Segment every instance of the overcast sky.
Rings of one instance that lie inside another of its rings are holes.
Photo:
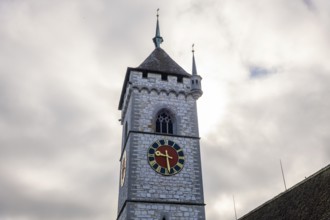
[[[204,95],[198,100],[199,119],[206,212],[208,220],[234,220],[233,195],[235,195],[237,213],[239,217],[284,191],[279,161],[282,160],[287,186],[292,186],[330,163],[330,0],[324,0],[195,0],[165,1],[143,0],[134,1],[122,0],[65,0],[61,1],[39,0],[0,0],[0,220],[107,220],[116,218],[119,181],[119,160],[121,140],[118,105],[122,85],[127,67],[138,67],[154,48],[151,38],[155,35],[156,9],[160,8],[161,34],[164,38],[163,49],[187,71],[191,73],[191,44],[195,43],[197,69],[203,80]]]

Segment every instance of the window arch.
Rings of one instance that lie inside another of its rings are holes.
[[[174,132],[174,118],[172,114],[167,110],[163,109],[156,115],[156,132],[161,133],[169,134],[173,134]]]

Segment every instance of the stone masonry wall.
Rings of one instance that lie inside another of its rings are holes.
[[[184,77],[182,82],[178,82],[176,76],[168,76],[168,80],[162,80],[160,74],[156,74],[148,73],[148,78],[143,78],[141,72],[132,72],[129,81],[124,101],[122,118],[124,126],[126,120],[130,131],[129,140],[122,150],[126,147],[127,157],[127,170],[125,184],[120,190],[119,197],[119,212],[126,199],[157,202],[161,202],[151,204],[131,202],[127,202],[125,209],[125,215],[127,215],[127,219],[158,219],[160,215],[172,216],[168,219],[205,219],[203,189],[201,168],[200,151],[196,102],[190,93],[190,79]],[[177,143],[183,150],[185,157],[185,162],[184,167],[179,174],[171,176],[164,176],[155,172],[148,163],[147,156],[147,150],[152,143],[160,139],[168,139]],[[155,133],[155,117],[162,108],[168,109],[175,116],[174,127],[174,136],[161,135]],[[163,204],[167,202],[184,203],[187,205]],[[201,205],[188,205],[197,203]]]
[[[123,185],[122,187],[119,182],[119,188],[118,206],[118,213],[119,213],[123,206],[125,201],[128,199],[128,180],[129,180],[128,176],[130,172],[131,167],[130,162],[130,152],[131,148],[126,148],[126,175],[125,180]],[[127,142],[129,146],[130,144],[128,143],[132,143],[131,139],[133,138],[129,137],[128,138]],[[120,164],[120,171],[122,167],[122,164]],[[118,175],[120,176],[120,174]],[[120,177],[118,178],[120,179]]]
[[[197,117],[196,102],[190,93],[190,80],[185,78],[184,78],[182,83],[177,83],[177,77],[173,76],[168,76],[168,80],[161,80],[161,75],[148,73],[148,78],[142,78],[142,73],[138,72],[132,72],[130,79],[132,90],[132,96],[133,102],[132,106],[133,110],[133,119],[132,130],[148,132],[155,132],[154,122],[155,116],[159,110],[165,108],[174,113],[176,121],[175,120],[176,135],[198,136],[198,124]]]
[[[129,203],[128,206],[129,211],[128,214],[128,219],[141,220],[161,220],[165,217],[169,220],[205,220],[205,212],[204,207],[200,207],[185,205],[165,204],[143,203]]]
[[[132,161],[131,165],[130,180],[131,183],[130,188],[130,199],[137,199],[157,201],[191,202],[202,203],[204,202],[202,180],[200,163],[199,144],[199,140],[187,138],[170,137],[154,135],[149,135],[133,134],[133,144],[131,150],[131,155]],[[155,172],[148,163],[147,156],[147,151],[150,145],[155,141],[164,138],[170,139],[180,145],[183,150],[185,157],[185,161],[184,168],[178,174],[171,176],[164,176]]]

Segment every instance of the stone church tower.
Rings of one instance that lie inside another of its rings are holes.
[[[177,64],[159,45],[164,41],[160,34],[159,23],[157,14],[156,35],[153,39],[155,46],[154,50],[141,65],[136,68],[128,68],[126,73],[119,104],[119,110],[121,110],[121,122],[123,126],[123,131],[120,161],[121,165],[117,220],[205,220],[205,214],[200,149],[200,142],[196,101],[202,95],[201,78],[197,73],[194,55],[193,56],[192,74],[188,73]]]

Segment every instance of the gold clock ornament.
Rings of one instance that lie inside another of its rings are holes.
[[[155,142],[149,147],[147,155],[148,162],[152,169],[158,173],[167,176],[174,175],[180,172],[183,168],[185,161],[185,159],[184,154],[182,149],[178,144],[173,141],[165,139],[162,139]]]
[[[125,150],[122,157],[121,164],[120,179],[120,183],[121,187],[124,185],[126,173],[126,166],[127,162],[126,155],[126,150]]]

